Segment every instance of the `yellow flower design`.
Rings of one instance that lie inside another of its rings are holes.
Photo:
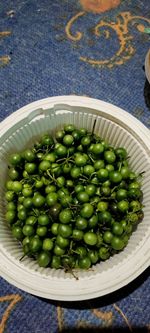
[[[6,323],[10,315],[12,310],[17,303],[21,301],[22,297],[18,294],[10,294],[12,295],[8,295],[0,297],[0,303],[7,302],[9,302],[9,304],[6,309],[4,313],[0,322],[0,333],[4,333],[5,329]]]
[[[85,53],[85,56],[80,56],[80,60],[85,62],[91,65],[102,67],[106,67],[111,68],[117,65],[122,65],[132,57],[136,51],[133,42],[133,37],[130,32],[131,27],[134,25],[139,32],[144,32],[145,26],[149,27],[150,23],[150,19],[141,16],[137,16],[133,15],[129,12],[122,12],[117,15],[115,20],[111,21],[106,19],[105,20],[101,19],[92,29],[95,36],[100,39],[102,35],[106,38],[106,41],[111,38],[112,32],[116,34],[116,40],[118,44],[118,50],[110,58],[98,59],[94,59],[94,57],[90,58]],[[80,11],[74,16],[70,19],[65,28],[67,37],[73,42],[77,42],[81,41],[84,37],[84,33],[81,31],[76,30],[76,31],[72,29],[73,25],[77,24],[78,19],[86,15],[88,15],[86,11]]]
[[[81,5],[85,11],[96,13],[102,13],[106,11],[110,10],[116,7],[120,4],[120,0],[80,0]]]
[[[10,57],[7,55],[3,55],[5,56],[0,56],[0,67],[8,64],[10,60]],[[1,32],[0,33],[0,38],[6,37],[10,35],[12,33],[9,31],[3,31]]]

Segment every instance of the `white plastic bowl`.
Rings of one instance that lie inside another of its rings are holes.
[[[146,77],[149,83],[150,83],[150,48],[146,55],[145,62],[145,71]]]
[[[0,272],[2,277],[14,285],[32,294],[51,299],[68,301],[83,300],[89,299],[105,295],[118,289],[126,285],[143,272],[150,265],[150,225],[149,221],[150,213],[150,132],[142,123],[125,111],[111,104],[98,100],[85,97],[71,96],[62,96],[44,99],[37,101],[26,106],[15,112],[1,123],[0,128],[0,157],[1,161],[0,166],[1,183],[0,192]],[[145,172],[142,189],[144,193],[144,219],[138,226],[137,230],[132,235],[126,248],[120,253],[115,255],[103,263],[98,264],[88,271],[79,271],[76,273],[79,279],[77,280],[70,274],[60,270],[39,268],[36,262],[29,258],[25,258],[21,263],[19,259],[22,255],[22,251],[17,242],[13,239],[5,221],[4,214],[4,188],[8,159],[10,152],[23,150],[24,146],[29,145],[39,136],[48,130],[53,132],[57,128],[61,128],[66,123],[73,123],[78,126],[85,127],[91,131],[96,118],[95,132],[108,141],[114,146],[124,146],[128,151],[130,158],[130,164],[133,170],[137,172]]]

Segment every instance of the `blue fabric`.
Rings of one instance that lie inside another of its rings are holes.
[[[93,8],[89,10],[88,5],[92,0],[85,1],[86,5],[82,6],[83,2],[75,0],[4,0],[0,4],[0,120],[2,120],[19,108],[33,101],[51,96],[77,94],[97,98],[114,104],[126,110],[143,122],[146,126],[150,128],[150,87],[145,77],[144,66],[145,57],[150,45],[150,34],[144,33],[144,27],[150,27],[150,5],[149,0],[139,0],[133,1],[121,0],[116,8],[105,11],[103,6],[97,0],[96,13]],[[86,332],[124,332],[135,331],[147,332],[150,327],[150,284],[149,269],[128,286],[109,296],[90,301],[69,304],[49,301],[33,296],[12,286],[1,278],[0,283],[0,333],[27,333]]]

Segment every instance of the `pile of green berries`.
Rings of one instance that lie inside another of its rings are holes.
[[[128,157],[126,149],[122,147],[114,148],[98,136],[84,128],[77,128],[71,124],[67,124],[61,129],[56,131],[54,139],[50,134],[45,134],[29,149],[11,154],[8,169],[8,179],[6,183],[6,212],[5,216],[14,237],[19,241],[22,246],[24,254],[36,260],[41,267],[45,267],[71,269],[75,268],[88,269],[93,265],[107,259],[125,248],[132,233],[143,217],[142,203],[141,176],[131,170],[128,161]]]

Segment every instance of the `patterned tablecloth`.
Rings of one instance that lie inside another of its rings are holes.
[[[150,36],[147,32],[150,27],[150,0],[54,0],[1,0],[0,5],[0,117],[1,121],[16,110],[30,102],[50,96],[75,94],[97,98],[112,103],[125,109],[143,122],[146,126],[150,128],[150,87],[145,78],[144,65],[144,60],[150,44]],[[149,270],[146,270],[141,276],[124,288],[108,296],[85,302],[67,303],[61,303],[42,299],[31,295],[14,287],[1,278],[0,283],[0,333],[28,333],[87,332],[143,332],[150,332],[150,283]]]

